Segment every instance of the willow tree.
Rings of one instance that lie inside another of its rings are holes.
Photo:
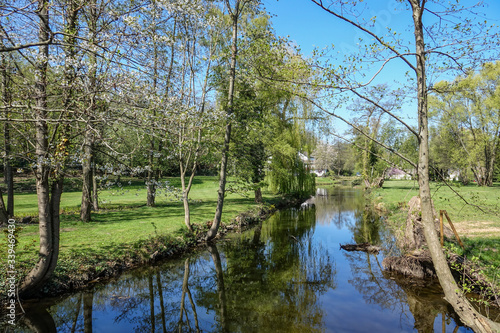
[[[312,195],[315,190],[315,181],[314,176],[311,172],[311,162],[310,157],[315,145],[315,137],[307,129],[307,120],[312,109],[312,105],[300,99],[287,94],[280,104],[276,105],[276,110],[278,115],[268,120],[272,125],[274,136],[271,140],[268,146],[269,152],[271,159],[266,172],[266,179],[271,190],[277,193],[301,197],[306,197]]]
[[[288,46],[283,46],[281,52],[281,58],[269,64],[275,69],[264,78],[270,86],[269,90],[274,96],[266,95],[272,103],[270,115],[266,120],[272,131],[272,137],[267,147],[270,157],[266,178],[271,190],[278,193],[301,197],[313,194],[315,190],[314,176],[311,172],[312,164],[311,155],[315,147],[317,139],[312,130],[320,127],[324,120],[323,114],[318,113],[312,102],[317,92],[312,83],[314,79],[314,74],[307,61],[303,59],[297,51]],[[302,84],[289,84],[297,80]]]
[[[374,65],[382,59],[382,66],[379,71],[375,70],[375,76],[382,71],[387,64],[393,60],[401,61],[406,66],[411,76],[409,87],[417,99],[416,113],[418,121],[418,130],[414,131],[408,124],[367,96],[361,96],[399,121],[416,135],[419,144],[418,179],[425,238],[441,285],[447,300],[453,307],[464,323],[478,332],[492,332],[500,330],[500,325],[484,317],[475,310],[458,287],[449,269],[445,255],[440,245],[435,228],[429,181],[429,146],[428,101],[430,74],[449,69],[459,70],[482,61],[477,56],[495,56],[492,49],[495,45],[489,41],[498,40],[497,35],[487,35],[492,32],[485,25],[484,19],[473,20],[476,14],[470,7],[463,5],[458,1],[444,5],[441,1],[421,0],[401,0],[397,2],[405,5],[405,13],[413,34],[407,38],[394,32],[394,27],[381,26],[376,16],[370,15],[363,20],[363,6],[356,7],[357,2],[311,0],[317,5],[337,19],[357,29],[370,39],[366,53],[351,55],[351,65],[347,70],[340,66],[325,74],[329,81],[323,87],[338,88],[359,95],[359,88],[371,83],[371,79],[362,83],[359,74],[358,61],[371,59]],[[376,29],[370,28],[378,23],[377,27],[386,31],[378,34]],[[489,52],[480,52],[487,48]],[[463,15],[469,15],[465,20]]]
[[[271,157],[271,151],[276,144],[275,140],[282,132],[284,123],[289,123],[294,118],[286,117],[281,122],[282,114],[277,110],[281,110],[281,105],[287,94],[275,84],[265,81],[266,77],[273,76],[278,69],[287,58],[286,45],[273,33],[269,17],[264,13],[258,10],[245,16],[245,38],[241,41],[239,65],[245,71],[239,75],[236,87],[239,92],[234,101],[235,109],[234,115],[233,138],[230,149],[232,169],[232,175],[237,177],[237,190],[249,191],[253,190],[256,203],[262,203],[262,189],[265,185],[266,168]],[[295,160],[298,156],[299,148],[292,154]],[[290,170],[290,178],[293,178],[293,174]]]

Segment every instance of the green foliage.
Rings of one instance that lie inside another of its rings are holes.
[[[470,297],[470,300],[490,307],[490,301],[496,302],[500,292],[500,277],[499,273],[500,263],[500,257],[497,253],[496,249],[489,246],[498,246],[500,240],[470,240],[464,237],[465,250],[454,243],[446,242],[445,247],[447,251],[448,257],[452,259],[450,266],[455,273],[455,275],[463,292],[469,295],[473,293],[477,294],[481,297]],[[464,260],[453,260],[458,254]],[[496,254],[491,257],[491,253]]]
[[[356,178],[352,180],[351,183],[352,186],[358,186],[362,184],[363,183],[363,179],[361,178]]]
[[[481,70],[476,73],[472,72],[464,77],[459,76],[452,82],[443,81],[436,84],[434,88],[435,94],[429,98],[429,107],[431,116],[437,120],[438,125],[432,132],[430,145],[433,164],[439,169],[455,171],[459,171],[461,180],[466,185],[471,179],[475,179],[478,185],[491,186],[494,179],[497,154],[499,148],[500,118],[499,96],[500,90],[500,62],[485,64]]]
[[[314,194],[315,190],[315,179],[314,175],[310,173],[309,168],[300,159],[298,155],[295,156],[275,153],[273,157],[270,167],[269,166],[268,178],[271,190],[278,193],[301,196],[306,196]]]

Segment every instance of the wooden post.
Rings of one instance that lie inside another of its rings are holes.
[[[444,236],[443,219],[443,210],[440,210],[440,235],[441,245],[443,248],[444,244]]]
[[[444,213],[457,239],[460,245],[463,249],[465,249],[464,245],[461,240],[451,220],[446,211],[444,211]]]

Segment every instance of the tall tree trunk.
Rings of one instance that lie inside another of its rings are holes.
[[[154,143],[154,139],[151,139],[151,150],[149,158],[149,163],[150,169],[148,170],[147,177],[147,206],[152,207],[156,206],[155,205],[156,187],[155,177],[156,173],[154,168],[156,168],[153,164],[153,150],[155,146]]]
[[[207,234],[206,240],[208,241],[214,238],[217,234],[221,219],[224,201],[228,159],[229,147],[231,135],[231,121],[229,117],[233,112],[233,106],[234,92],[236,69],[237,49],[238,20],[240,13],[240,0],[236,0],[234,10],[232,10],[228,0],[226,0],[226,4],[231,15],[232,21],[232,48],[230,69],[229,86],[227,109],[227,114],[225,130],[224,142],[222,147],[221,158],[217,204],[215,215],[212,225]]]
[[[425,0],[408,0],[411,4],[414,23],[414,31],[416,46],[416,68],[418,92],[419,154],[418,175],[419,191],[421,200],[422,216],[422,220],[426,240],[439,281],[444,291],[446,300],[451,304],[464,323],[469,326],[477,332],[494,332],[495,329],[500,331],[500,325],[494,323],[477,312],[471,305],[457,285],[452,275],[438,238],[434,224],[434,219],[430,192],[429,175],[429,150],[428,141],[429,137],[428,126],[427,94],[425,64],[425,57],[426,57],[422,19],[425,4]]]
[[[365,183],[365,187],[368,188],[370,187],[370,178],[368,174],[368,158],[369,140],[366,136],[364,139],[364,148],[362,154],[362,169],[363,167],[362,173],[362,177]],[[371,114],[368,117],[366,124],[366,130],[368,133],[369,126],[369,122]]]
[[[37,290],[51,275],[56,267],[59,251],[59,228],[60,224],[59,211],[63,185],[63,174],[57,170],[52,170],[56,175],[56,179],[52,183],[52,188],[49,187],[49,178],[51,167],[48,162],[49,152],[47,114],[47,98],[46,94],[47,86],[47,72],[49,49],[47,42],[49,41],[49,15],[48,10],[49,4],[48,0],[39,0],[37,14],[39,18],[39,41],[45,44],[39,46],[39,55],[36,67],[35,98],[36,104],[35,114],[36,120],[35,124],[36,136],[35,150],[37,159],[37,163],[35,171],[38,202],[40,239],[39,261],[27,275],[20,285],[19,292],[23,295],[29,294]]]
[[[53,181],[49,194],[48,172],[46,177],[40,176],[37,167],[37,190],[39,213],[39,224],[40,240],[39,261],[25,278],[19,288],[20,295],[30,295],[38,290],[52,274],[56,267],[59,253],[60,214],[59,216],[61,198],[63,190],[63,177]]]
[[[185,170],[182,166],[182,161],[181,164],[181,177],[182,195],[185,214],[184,213],[185,219],[185,224],[189,231],[193,233],[193,230],[190,221],[189,195],[192,185],[197,165],[197,159],[195,158],[194,164],[191,173],[189,180],[188,179],[188,183],[186,186],[185,179]]]
[[[262,203],[262,192],[260,187],[259,187],[254,190],[255,200],[254,198],[255,202],[256,203]]]
[[[497,130],[492,143],[489,141],[485,148],[485,183],[484,185],[488,186],[492,186],[493,184],[494,173],[498,140],[499,134]]]
[[[90,52],[89,55],[90,70],[89,74],[89,88],[93,90],[90,95],[90,99],[88,107],[87,121],[85,130],[84,139],[82,171],[82,197],[80,217],[83,222],[87,222],[91,221],[92,198],[93,176],[92,167],[94,160],[94,148],[95,140],[94,127],[95,113],[98,109],[97,102],[98,80],[97,79],[97,56],[95,52]],[[98,28],[97,24],[100,14],[98,10],[96,0],[91,0],[88,5],[89,11],[89,17],[88,22],[90,38],[90,43],[94,45],[97,41]]]
[[[92,198],[93,180],[92,174],[92,170],[93,142],[93,134],[91,129],[87,127],[85,134],[83,152],[84,150],[84,157],[82,165],[82,197],[81,204],[80,217],[83,222],[87,222],[91,221]]]
[[[6,212],[9,217],[13,217],[14,213],[14,190],[13,169],[10,160],[11,153],[10,134],[9,123],[5,121],[4,126],[5,152],[4,169],[4,174],[5,182],[7,186],[7,199]]]
[[[150,170],[148,170],[147,179],[147,206],[153,207],[155,204],[156,192],[160,173],[159,162],[159,158],[154,158],[155,152],[159,153],[162,149],[161,139],[157,144],[153,134],[150,139],[150,149],[149,162]],[[153,46],[153,91],[156,97],[158,92],[157,89],[159,73],[159,54],[157,42],[153,41],[154,45]],[[169,95],[170,82],[173,71],[173,66],[175,50],[175,43],[172,43],[171,48],[169,71],[166,80],[166,85],[165,96]],[[157,6],[156,1],[153,1],[155,20],[157,15]],[[174,37],[176,33],[176,18],[174,18],[174,24],[172,34]],[[153,110],[153,119],[156,121],[157,112],[155,107]],[[153,33],[156,34],[156,27],[155,25]]]
[[[95,160],[95,158],[92,164],[92,181],[93,185],[92,194],[92,202],[94,212],[99,210],[99,196],[97,179],[96,174],[97,170]]]
[[[8,222],[9,217],[5,205],[3,197],[3,194],[0,188],[0,224],[7,224]]]
[[[183,198],[183,202],[185,214],[184,213],[185,219],[185,224],[186,226],[190,232],[193,232],[192,225],[191,227],[190,220],[190,210],[189,206],[188,197],[187,193],[184,192],[182,196]]]
[[[158,166],[154,158],[156,147],[155,140],[154,136],[151,136],[150,141],[149,166],[147,177],[147,206],[153,207],[155,204],[156,190],[158,178]],[[156,44],[155,42],[154,49],[154,57],[153,90],[156,95],[157,89],[158,65],[158,53]],[[153,110],[153,119],[157,120],[156,119],[156,109]]]
[[[8,217],[12,217],[14,214],[14,193],[13,170],[10,160],[11,156],[11,145],[10,126],[9,121],[5,121],[4,124],[4,179],[7,186],[7,201],[6,212]],[[9,108],[11,104],[11,82],[8,71],[8,62],[4,53],[2,55],[2,85],[3,103],[6,108],[5,117],[9,119]]]
[[[182,153],[180,155],[180,172],[182,191],[182,195],[184,207],[185,215],[185,224],[189,231],[193,232],[190,220],[189,195],[197,169],[201,142],[201,129],[199,129],[197,136],[196,149],[194,153],[193,164],[191,169],[191,173],[187,185],[186,184],[185,178],[191,155],[191,153],[184,163]],[[181,132],[180,139],[183,135]]]

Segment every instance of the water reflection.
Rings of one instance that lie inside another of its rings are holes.
[[[318,295],[328,289],[335,287],[335,267],[332,256],[326,249],[309,246],[314,223],[314,209],[302,211],[292,210],[283,211],[273,216],[270,222],[248,234],[232,242],[225,243],[221,247],[226,257],[225,281],[228,298],[228,310],[229,332],[249,331],[249,327],[265,327],[269,330],[306,332],[321,330],[322,309],[317,302]]]
[[[200,332],[199,326],[195,303],[194,303],[192,295],[190,291],[188,282],[190,269],[189,264],[189,258],[185,259],[184,272],[184,276],[183,280],[181,302],[180,313],[180,317],[178,327],[178,331],[187,331],[182,328],[186,328],[190,333],[191,329],[191,325],[189,319],[189,315],[185,306],[185,297],[187,294],[191,307],[192,313],[193,319],[194,317],[195,332]],[[225,303],[224,298],[220,299],[220,303],[223,307]],[[165,323],[164,311],[162,313],[162,322]],[[166,327],[164,325],[162,330],[166,331]],[[223,290],[223,282],[221,278],[222,287],[221,290]],[[218,260],[220,266],[220,257]],[[186,318],[184,322],[184,320],[184,313]],[[161,289],[159,289],[160,293],[161,296]],[[161,285],[159,282],[158,284],[160,287]],[[225,311],[220,311],[223,313]],[[159,277],[159,273],[157,276]]]
[[[432,285],[418,286],[406,280],[399,280],[383,272],[380,264],[384,253],[377,255],[339,250],[339,243],[370,242],[387,248],[391,246],[392,238],[376,215],[366,209],[361,191],[331,189],[315,197],[315,207],[307,209],[291,209],[278,212],[262,224],[242,234],[234,234],[216,245],[208,245],[206,250],[178,260],[170,260],[158,266],[138,270],[106,285],[56,301],[27,309],[27,314],[18,322],[17,331],[52,332],[328,332],[465,332],[452,310],[443,300],[439,289]]]
[[[47,310],[42,308],[43,309],[37,309],[33,311],[30,311],[23,316],[20,321],[20,326],[27,328],[30,332],[39,333],[48,333],[57,332],[57,328],[52,316]]]

